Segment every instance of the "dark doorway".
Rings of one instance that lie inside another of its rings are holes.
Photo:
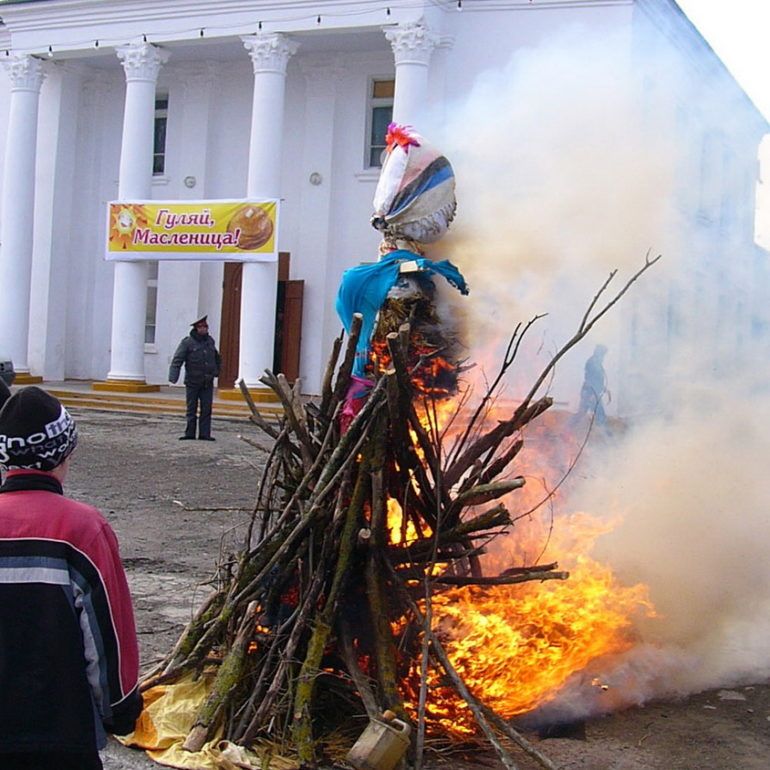
[[[224,268],[223,295],[221,313],[220,349],[222,360],[219,378],[219,388],[226,389],[233,388],[238,375],[239,357],[239,339],[241,304],[241,288],[243,264],[234,262],[226,262]]]
[[[300,280],[287,280],[278,282],[278,289],[276,319],[276,330],[274,354],[274,371],[283,373],[289,382],[293,382],[299,377],[302,315],[303,305],[304,281]]]

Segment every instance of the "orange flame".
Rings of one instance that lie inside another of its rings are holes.
[[[569,579],[487,587],[468,587],[442,591],[432,597],[434,630],[454,667],[475,696],[506,718],[524,714],[554,699],[568,678],[598,659],[630,649],[636,643],[634,625],[639,616],[656,616],[645,585],[624,586],[609,567],[588,557],[594,540],[615,526],[586,514],[561,515],[552,523],[550,517],[534,514],[517,523],[512,534],[493,543],[484,565],[486,574],[494,576],[510,565],[555,561],[570,574]],[[559,473],[552,432],[541,428],[528,432],[523,453],[516,459],[516,472],[525,474],[533,482],[504,501],[513,515],[536,508],[548,489],[536,481]],[[427,720],[458,739],[475,733],[476,726],[469,708],[463,704],[437,671],[428,671]],[[419,664],[415,661],[404,691],[408,709],[415,713],[420,679]],[[543,421],[562,436],[559,417]],[[571,438],[565,434],[562,445]]]
[[[394,545],[408,545],[416,541],[422,537],[430,537],[432,533],[429,527],[425,526],[425,532],[419,533],[412,519],[408,518],[405,520],[403,511],[401,506],[397,500],[390,498],[387,501],[387,527],[390,533],[389,542]]]
[[[411,374],[411,383],[416,393],[423,396],[432,396],[438,399],[450,397],[453,393],[455,381],[454,377],[447,377],[447,381],[452,383],[452,389],[443,383],[442,375],[446,374],[451,375],[457,370],[457,366],[441,355],[436,354],[436,350],[425,344],[420,344],[413,338],[409,347],[409,354],[407,365]],[[373,370],[381,374],[388,370],[391,365],[392,359],[386,340],[380,337],[376,337],[371,341],[370,364]]]
[[[579,557],[569,580],[488,588],[472,587],[451,590],[433,597],[434,628],[455,668],[474,694],[507,719],[525,713],[549,701],[572,674],[581,670],[598,657],[628,650],[634,643],[632,628],[633,618],[641,611],[655,615],[644,585],[622,587],[610,570],[586,557]],[[429,673],[430,701],[427,706],[427,717],[457,737],[475,732],[470,712],[441,681],[436,671]],[[412,696],[416,693],[420,672],[415,665],[408,687]],[[411,697],[407,706],[414,710],[416,700]]]
[[[485,557],[485,574],[498,574],[508,566],[559,560],[561,569],[570,571],[569,580],[444,590],[432,596],[433,628],[455,669],[474,695],[506,719],[524,714],[554,699],[568,679],[598,659],[626,651],[635,644],[634,624],[639,615],[655,616],[646,585],[623,586],[610,568],[587,557],[594,539],[611,527],[585,514],[555,520],[539,515],[544,498],[555,499],[553,478],[560,479],[577,453],[580,442],[568,431],[569,414],[550,411],[526,428],[523,452],[514,459],[515,472],[527,477],[527,486],[503,500],[514,517],[524,515],[510,536],[495,543],[490,550],[496,552]],[[425,350],[418,367],[410,360],[416,407],[421,423],[431,436],[464,429],[454,422],[447,428],[458,409],[457,402],[431,383],[441,381],[441,369],[449,363]],[[460,738],[477,732],[469,707],[459,699],[438,670],[427,671],[428,697],[426,716],[429,724],[438,725],[443,733]],[[392,545],[406,545],[430,534],[420,533],[395,500],[388,501],[388,526]],[[409,675],[403,683],[406,709],[415,714],[421,676],[419,656],[412,656]],[[386,343],[374,340],[371,361],[376,371],[385,371],[391,363]],[[517,404],[496,402],[485,409],[487,423],[509,418]],[[414,432],[411,437],[419,456],[424,461]],[[446,567],[439,564],[433,574]],[[441,396],[430,400],[420,396]]]

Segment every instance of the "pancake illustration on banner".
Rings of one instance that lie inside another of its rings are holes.
[[[234,214],[227,226],[227,231],[234,234],[239,231],[237,247],[244,250],[254,250],[259,248],[269,241],[273,233],[273,224],[268,214],[259,206],[249,204],[242,207]]]

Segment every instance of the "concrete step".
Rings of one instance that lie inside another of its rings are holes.
[[[79,409],[87,409],[126,413],[183,416],[186,410],[184,398],[173,398],[144,394],[112,393],[62,389],[53,388],[46,389],[68,408]],[[244,402],[226,401],[215,399],[212,412],[216,418],[237,419],[248,419],[250,414],[248,407]],[[259,413],[267,419],[275,419],[282,413],[282,409],[276,405],[258,404]]]
[[[185,409],[185,401],[183,397],[165,397],[159,394],[144,394],[80,390],[59,389],[52,387],[46,389],[60,399],[67,398],[73,401],[93,403],[117,403],[125,405],[150,406],[170,409],[175,412]],[[215,400],[215,405],[225,411],[249,414],[245,402]]]

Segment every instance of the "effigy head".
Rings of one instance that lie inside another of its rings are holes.
[[[390,123],[386,137],[386,154],[373,202],[374,212],[371,221],[373,226],[382,232],[384,237],[393,240],[399,239],[416,241],[422,243],[431,243],[444,236],[455,214],[456,206],[454,173],[448,160],[411,128]]]

